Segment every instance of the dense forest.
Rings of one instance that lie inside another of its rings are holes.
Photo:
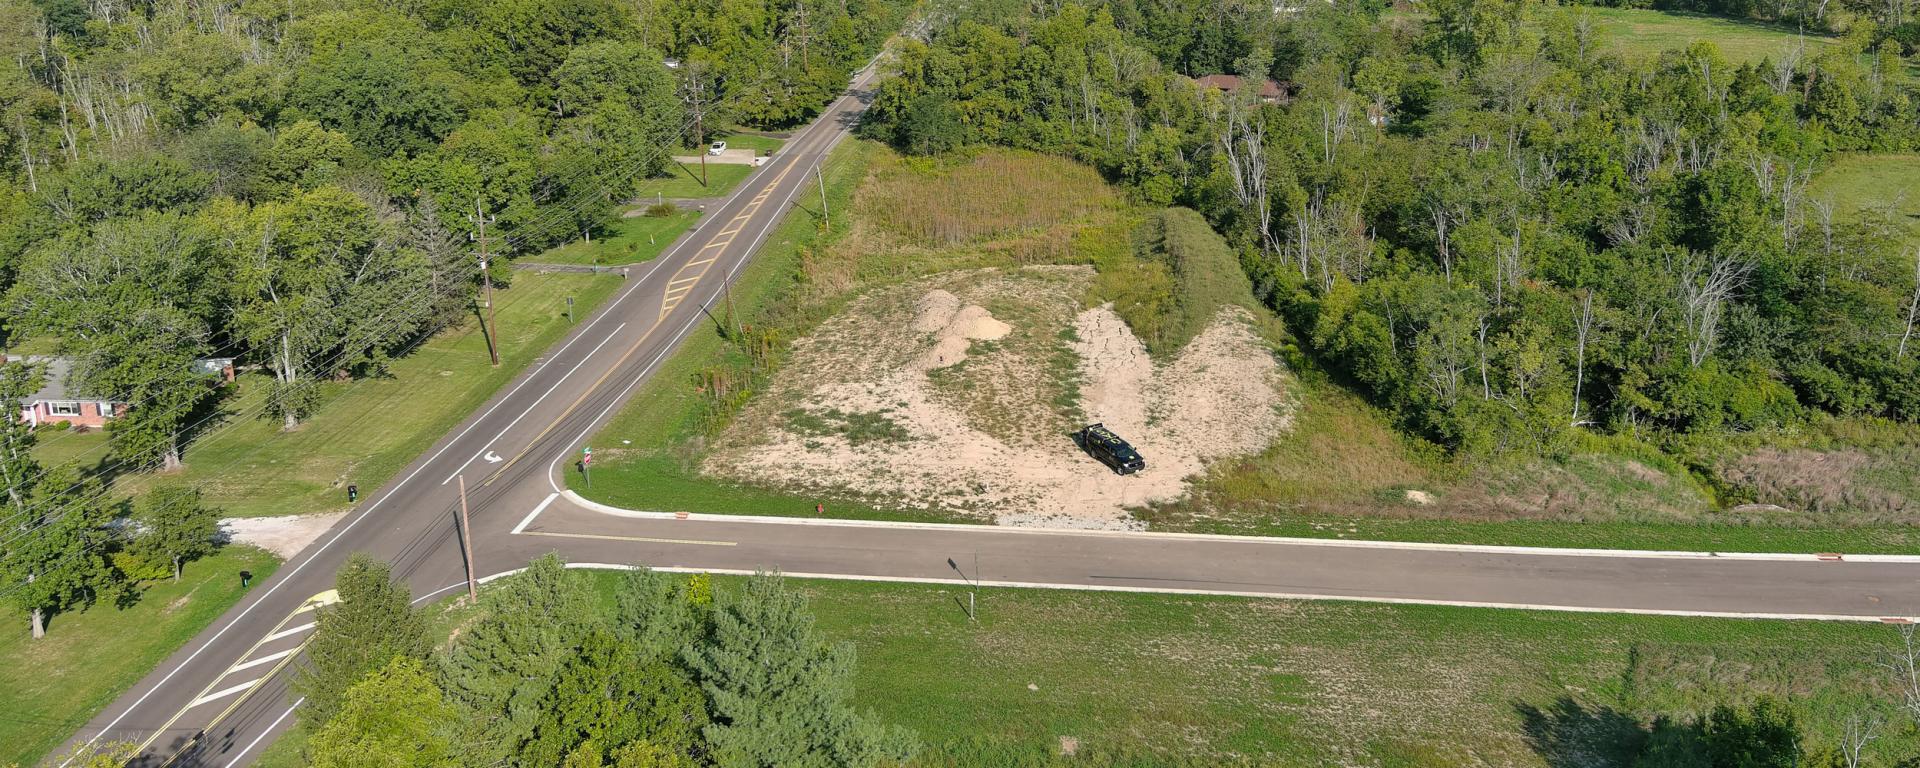
[[[1287,319],[1301,346],[1420,435],[1463,452],[1561,455],[1585,435],[1620,435],[1674,447],[1714,436],[1791,427],[1824,414],[1920,422],[1920,257],[1891,206],[1849,216],[1809,192],[1809,179],[1839,151],[1907,151],[1920,144],[1920,110],[1903,74],[1908,54],[1892,36],[1898,4],[1858,8],[1848,33],[1815,53],[1789,49],[1761,63],[1733,64],[1706,41],[1650,59],[1627,59],[1611,51],[1587,10],[1525,3],[1445,0],[1422,5],[1418,15],[1372,3],[1311,4],[1276,16],[1267,7],[1113,1],[1041,12],[979,4],[901,55],[900,76],[883,84],[866,131],[906,151],[929,154],[983,142],[1078,156],[1152,203],[1192,206],[1237,244],[1260,297]],[[1243,75],[1239,89],[1205,88],[1189,78],[1222,73]],[[1265,77],[1286,84],[1261,94]]]
[[[507,257],[592,234],[625,202],[634,182],[662,169],[671,150],[728,125],[792,127],[816,112],[899,21],[903,4],[798,0],[762,3],[583,0],[250,3],[0,0],[0,272],[6,339],[75,358],[72,385],[90,395],[141,404],[113,424],[115,453],[137,467],[176,465],[188,420],[209,396],[190,369],[194,358],[225,355],[269,369],[277,379],[268,414],[292,426],[315,405],[314,381],[379,372],[385,359],[471,309],[478,240]],[[503,261],[488,266],[505,279]]]

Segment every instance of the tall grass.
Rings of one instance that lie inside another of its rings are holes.
[[[986,152],[960,163],[942,166],[923,161],[909,161],[889,153],[878,158],[874,174],[860,196],[858,214],[893,233],[925,246],[946,247],[975,243],[1012,234],[1054,227],[1116,204],[1119,198],[1093,169],[1070,160],[1027,153]]]

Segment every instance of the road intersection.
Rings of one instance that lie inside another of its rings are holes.
[[[501,571],[555,549],[576,563],[636,564],[724,573],[776,568],[794,575],[1021,587],[1119,590],[1700,615],[1877,620],[1920,613],[1911,587],[1920,577],[1920,557],[1821,559],[1810,556],[1729,556],[1419,545],[708,516],[610,510],[565,492],[560,477],[583,443],[669,355],[767,237],[834,145],[846,136],[865,107],[874,73],[870,65],[818,121],[801,132],[679,243],[631,276],[617,296],[413,464],[83,728],[75,740],[144,743],[138,765],[240,766],[258,758],[261,747],[293,722],[285,668],[299,658],[316,600],[324,600],[336,567],[353,551],[367,551],[387,561],[424,601],[464,584],[464,560],[455,525],[460,484],[468,489],[476,561]]]

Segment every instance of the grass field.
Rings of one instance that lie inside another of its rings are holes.
[[[1872,207],[1887,206],[1897,222],[1905,226],[1910,242],[1920,243],[1920,154],[1854,154],[1839,157],[1815,178],[1810,188],[1809,197],[1815,200],[1831,200],[1838,218],[1857,216]]]
[[[1894,629],[1869,624],[1770,622],[996,588],[979,594],[977,623],[965,616],[966,591],[945,586],[797,580],[827,637],[852,643],[857,650],[856,703],[917,732],[924,747],[912,766],[981,768],[1084,763],[1054,760],[1065,738],[1075,740],[1082,757],[1131,754],[1129,765],[1201,765],[1449,767],[1464,765],[1625,767],[1655,716],[1696,717],[1715,704],[1768,693],[1790,700],[1810,744],[1831,743],[1848,716],[1869,701],[1892,704],[1880,660],[1899,641]],[[1914,748],[1915,731],[1897,724],[1872,748],[1882,758]],[[623,574],[583,570],[609,610]],[[445,630],[465,609],[441,608],[435,622]],[[740,578],[715,577],[716,590],[738,589]]]
[[[294,432],[282,432],[279,423],[256,415],[268,383],[264,373],[242,374],[219,406],[228,416],[213,421],[185,452],[186,469],[167,478],[200,485],[211,502],[232,516],[264,516],[334,511],[346,507],[345,486],[357,483],[364,493],[380,487],[569,330],[565,298],[576,297],[575,317],[584,317],[621,285],[620,277],[607,275],[520,273],[511,287],[497,292],[497,323],[501,333],[502,366],[489,367],[485,338],[473,320],[433,337],[411,354],[392,362],[391,376],[324,385],[324,404]],[[49,432],[35,451],[43,462],[74,461],[92,467],[106,451],[103,433]],[[132,493],[153,481],[154,476],[126,476],[116,485]]]
[[[271,554],[249,547],[229,547],[211,557],[188,564],[182,582],[160,581],[150,585],[131,608],[117,609],[106,601],[80,613],[55,616],[48,624],[48,636],[39,641],[31,640],[26,617],[11,608],[0,610],[0,764],[31,765],[61,744],[100,709],[146,675],[167,656],[208,625],[240,597],[237,572],[250,569],[258,580],[267,578],[279,563]]]
[[[1597,20],[1613,48],[1628,58],[1656,57],[1663,51],[1684,49],[1698,41],[1711,41],[1731,62],[1749,63],[1771,58],[1778,61],[1783,52],[1804,43],[1806,56],[1811,56],[1833,42],[1832,38],[1816,34],[1802,35],[1791,27],[1691,12],[1612,8],[1587,6],[1580,9]]]
[[[785,140],[762,134],[739,132],[716,135],[716,139],[724,140],[728,143],[730,148],[753,149],[760,155],[771,155],[784,145]]]
[[[670,199],[683,198],[714,198],[723,197],[755,170],[754,166],[735,164],[706,163],[707,184],[702,186],[700,164],[669,163],[664,176],[640,181],[632,198],[637,203],[649,203],[661,198]]]
[[[679,210],[670,216],[658,217],[639,215],[620,218],[612,227],[609,235],[591,243],[580,241],[551,249],[537,256],[529,257],[526,261],[545,264],[617,266],[646,262],[658,256],[699,219],[701,212],[694,210]]]

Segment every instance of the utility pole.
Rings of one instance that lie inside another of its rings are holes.
[[[830,213],[828,209],[828,205],[821,168],[820,164],[817,163],[814,169],[822,202],[822,207],[823,217],[827,230],[831,229]]]
[[[477,226],[477,233],[469,236],[478,243],[478,265],[483,284],[484,300],[486,312],[485,321],[486,326],[485,331],[491,363],[495,367],[501,365],[498,350],[497,326],[494,320],[494,303],[489,268],[488,242],[486,232],[486,226],[493,221],[494,217],[487,215],[480,201],[476,201],[476,215],[468,217]]]
[[[471,543],[470,525],[467,500],[463,474],[459,479],[460,516],[459,525],[464,553],[470,603],[477,599],[477,586],[474,575],[475,571]]]
[[[706,156],[709,154],[703,127],[703,108],[700,113],[696,113],[696,134],[699,138],[700,143],[697,149],[699,154],[701,166],[701,182],[703,187],[709,187]]]

